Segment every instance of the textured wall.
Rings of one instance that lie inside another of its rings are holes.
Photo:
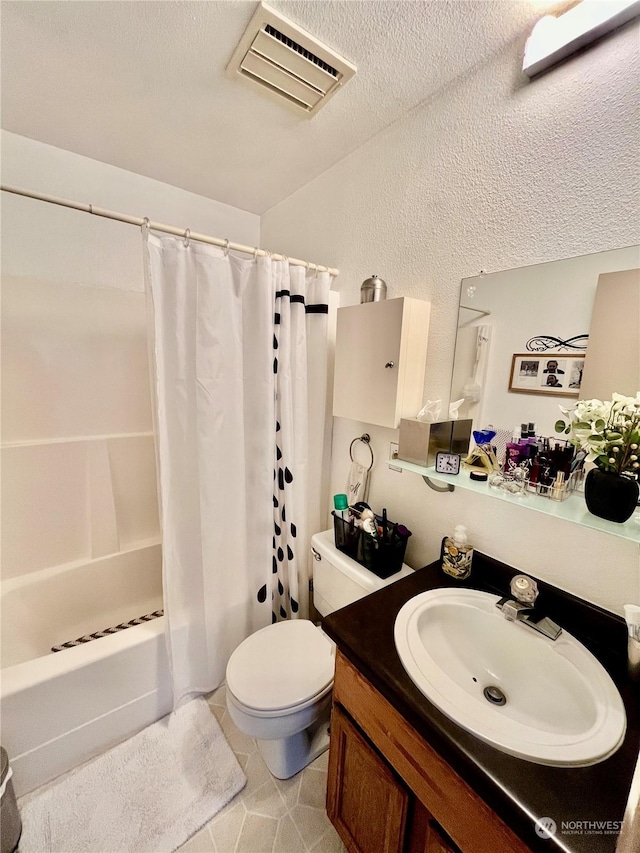
[[[640,111],[637,99],[640,59],[637,22],[536,81],[527,83],[519,70],[525,36],[438,94],[262,216],[262,244],[277,246],[293,255],[340,267],[341,273],[334,286],[342,292],[342,304],[357,303],[360,282],[374,271],[388,281],[390,297],[405,295],[431,300],[433,306],[424,397],[448,399],[460,282],[466,276],[639,243]],[[461,492],[445,495],[433,494],[415,475],[393,473],[382,463],[397,432],[369,426],[377,461],[370,496],[375,507],[387,506],[391,517],[405,522],[414,532],[408,553],[409,562],[416,567],[438,557],[440,538],[462,520],[468,525],[472,541],[482,550],[617,612],[625,601],[640,601],[639,548],[632,543]],[[332,491],[343,491],[348,465],[348,444],[366,425],[334,419]]]

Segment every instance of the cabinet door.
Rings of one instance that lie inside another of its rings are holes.
[[[334,415],[379,425],[394,426],[400,364],[400,348],[402,328],[403,298],[388,301],[347,307],[338,310],[334,383]]]
[[[350,853],[401,853],[404,841],[409,795],[395,775],[340,709],[335,706],[332,713],[327,804],[328,814]]]
[[[413,417],[421,407],[423,394],[430,305],[423,301],[403,297],[390,300],[340,308],[337,320],[333,415],[397,429],[401,417]]]
[[[459,849],[448,837],[423,805],[416,799],[414,806],[414,811],[409,834],[409,842],[407,848],[407,853],[460,853]]]

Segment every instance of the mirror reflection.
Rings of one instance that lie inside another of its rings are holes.
[[[560,414],[559,405],[569,408],[575,400],[595,397],[606,399],[615,391],[633,396],[640,387],[640,246],[630,247],[462,279],[451,394],[452,402],[464,398],[458,416],[473,419],[473,429],[492,428],[512,432],[522,424],[534,424],[537,435],[554,436],[554,425]]]

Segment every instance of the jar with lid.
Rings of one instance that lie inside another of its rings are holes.
[[[387,283],[376,275],[373,275],[362,283],[360,290],[360,300],[361,304],[371,302],[378,302],[386,299],[387,291]]]

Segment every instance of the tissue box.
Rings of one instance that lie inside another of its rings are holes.
[[[434,467],[436,453],[441,450],[466,455],[469,449],[472,426],[472,419],[451,420],[431,423],[419,421],[415,419],[401,419],[398,458],[425,467]]]

